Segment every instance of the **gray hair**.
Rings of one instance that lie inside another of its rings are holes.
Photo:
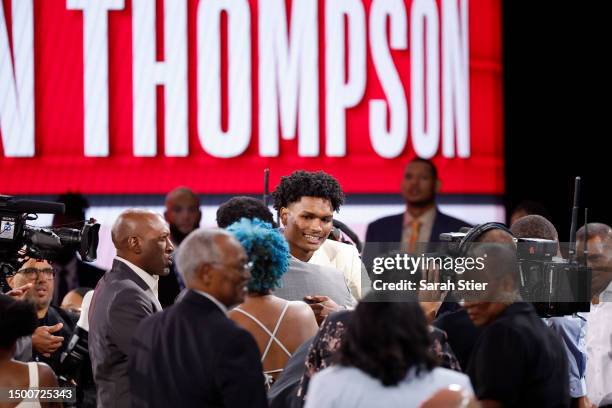
[[[176,257],[177,270],[181,275],[186,283],[190,282],[193,278],[197,270],[202,264],[207,263],[219,262],[220,256],[220,252],[215,238],[221,236],[227,236],[233,239],[233,235],[222,229],[213,228],[209,229],[199,229],[195,230],[186,237],[179,247],[178,253]]]

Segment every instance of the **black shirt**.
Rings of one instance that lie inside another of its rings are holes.
[[[447,333],[448,342],[464,371],[468,365],[473,348],[482,330],[473,324],[466,311],[456,304],[444,302],[442,305],[435,319],[432,323],[433,326]],[[444,306],[445,310],[441,311]]]
[[[520,302],[509,305],[492,323],[484,327],[474,347],[467,370],[478,399],[499,401],[506,407],[569,407],[570,401],[566,357],[562,345],[551,330],[540,320],[531,304]]]
[[[38,327],[43,326],[52,326],[58,323],[63,323],[63,327],[58,331],[51,334],[55,336],[62,336],[64,339],[62,344],[50,357],[46,357],[34,350],[32,350],[33,356],[33,360],[47,363],[57,374],[60,363],[61,354],[65,351],[72,336],[72,334],[78,318],[74,315],[59,308],[53,306],[49,306],[47,313],[43,318],[38,320]]]

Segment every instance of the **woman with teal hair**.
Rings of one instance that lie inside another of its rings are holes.
[[[296,349],[305,341],[316,334],[318,327],[312,310],[306,303],[299,301],[287,301],[271,294],[274,289],[281,286],[282,277],[288,268],[290,255],[288,245],[281,233],[270,225],[256,218],[252,220],[243,218],[227,228],[239,241],[245,249],[252,265],[251,278],[248,284],[248,292],[244,302],[229,313],[230,318],[253,335],[259,347],[267,385],[270,386],[283,370],[286,363]]]

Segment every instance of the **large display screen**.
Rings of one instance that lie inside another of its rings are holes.
[[[501,30],[501,1],[497,0],[291,0],[130,0],[2,0],[0,11],[0,192],[4,194],[54,194],[71,190],[89,194],[162,194],[179,185],[187,185],[200,193],[254,193],[262,191],[264,167],[271,168],[271,188],[280,177],[296,169],[322,169],[336,176],[347,193],[396,193],[405,162],[416,155],[434,160],[443,181],[441,193],[498,195],[504,192]]]

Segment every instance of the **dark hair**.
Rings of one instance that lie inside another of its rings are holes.
[[[278,212],[282,207],[287,207],[292,203],[299,201],[303,197],[314,197],[326,199],[330,201],[333,211],[338,211],[341,205],[344,203],[345,197],[340,185],[336,179],[330,175],[322,171],[314,172],[300,171],[295,171],[289,176],[282,176],[280,183],[273,193],[274,207]]]
[[[511,225],[510,229],[514,236],[518,238],[535,238],[551,240],[558,240],[558,234],[556,229],[552,223],[543,216],[532,214],[521,218]]]
[[[0,349],[8,349],[12,347],[18,338],[25,336],[31,335],[37,327],[38,321],[35,309],[33,304],[23,301],[19,301],[0,293]]]
[[[228,227],[227,231],[233,234],[246,251],[249,261],[253,263],[251,271],[251,277],[247,286],[250,293],[266,294],[271,290],[281,286],[282,276],[288,271],[290,255],[288,245],[280,230],[274,229],[271,225],[256,218],[252,219],[243,218]]]
[[[544,217],[548,219],[550,218],[548,211],[545,206],[541,203],[535,201],[529,200],[523,200],[514,208],[511,214],[513,214],[519,211],[524,211],[528,215],[539,215]]]
[[[415,157],[415,158],[411,160],[408,164],[415,163],[415,162],[419,163],[423,163],[429,166],[434,180],[438,180],[438,173],[437,169],[435,165],[431,160],[425,159],[419,157]]]
[[[85,212],[88,207],[89,209],[89,203],[85,197],[82,194],[69,192],[61,195],[57,198],[57,202],[65,204],[65,209],[64,216],[74,218],[82,221],[85,217]]]
[[[88,292],[93,290],[93,288],[87,287],[78,287],[72,290],[72,291],[76,293],[78,295],[82,297],[84,297]]]
[[[417,376],[422,370],[429,371],[436,365],[435,360],[430,350],[431,344],[431,338],[423,312],[417,302],[383,302],[377,301],[379,296],[376,292],[371,292],[358,305],[350,319],[337,356],[338,363],[344,366],[353,366],[380,380],[384,386],[396,385],[405,378],[410,368],[415,367]]]
[[[238,196],[230,199],[219,206],[216,213],[216,217],[217,225],[221,228],[225,228],[242,218],[252,219],[257,218],[274,226],[275,225],[272,214],[266,205],[260,200],[252,197],[244,196]]]

